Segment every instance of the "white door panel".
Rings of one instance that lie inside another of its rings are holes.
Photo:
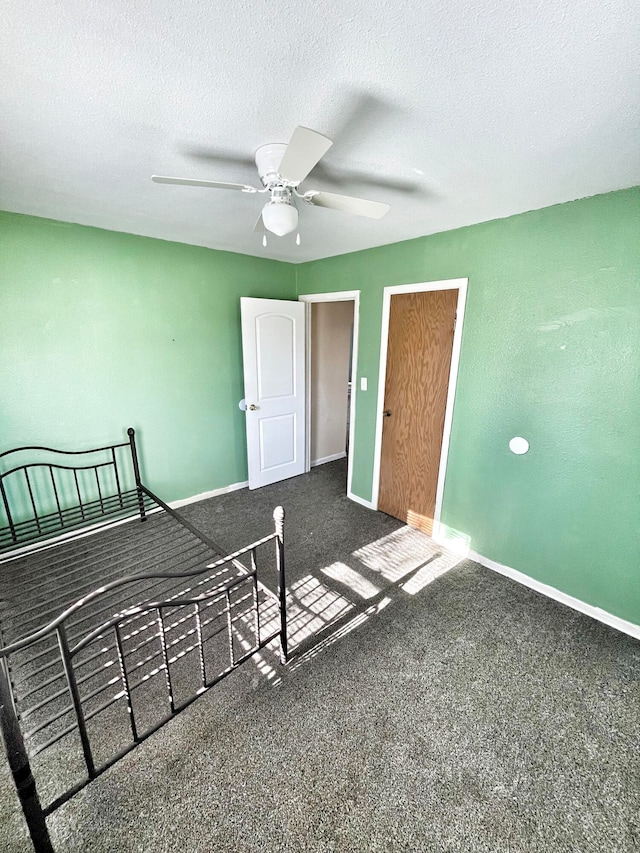
[[[300,302],[270,299],[241,298],[242,331],[249,480],[250,489],[273,483],[304,472],[305,468],[305,305]]]
[[[295,331],[295,323],[292,318],[279,315],[262,314],[255,318],[255,327],[257,354],[257,395],[262,400],[279,397],[291,397],[295,395],[296,366],[294,349]]]

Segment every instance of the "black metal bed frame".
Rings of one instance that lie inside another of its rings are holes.
[[[0,459],[26,451],[71,455],[82,461],[91,455],[106,454],[106,461],[74,465],[46,462],[26,462],[0,474],[0,494],[7,525],[0,527],[0,551],[10,554],[5,564],[15,559],[15,550],[30,544],[38,558],[47,560],[57,548],[46,540],[62,535],[67,542],[87,537],[87,526],[103,528],[125,520],[152,522],[157,512],[190,533],[200,564],[192,565],[185,555],[182,571],[145,571],[116,577],[64,608],[56,617],[5,645],[0,631],[0,725],[15,786],[36,853],[54,853],[45,818],[249,658],[279,638],[281,663],[288,662],[284,552],[284,510],[278,506],[274,512],[275,532],[228,555],[142,484],[133,429],[128,430],[129,441],[86,451],[59,451],[38,446],[0,453]],[[43,808],[30,761],[71,735],[79,739],[83,766],[82,776]],[[126,744],[101,762],[96,761],[88,723],[99,714],[124,703],[129,733]],[[169,711],[145,727],[137,719],[133,692],[160,674]],[[257,549],[275,541],[278,590],[276,594],[258,580]],[[175,667],[195,654],[198,684],[180,699],[174,683]],[[138,603],[113,611],[113,595],[142,586],[146,593]],[[211,665],[212,641],[225,636],[228,659],[221,667]],[[116,693],[89,710],[88,704],[113,688]],[[17,492],[23,501],[17,512],[11,502]],[[126,490],[127,464],[135,484]],[[218,556],[202,565],[203,554]],[[37,736],[48,731],[47,740],[38,743]],[[68,472],[66,484],[60,480],[60,471]],[[127,448],[128,462],[117,458]],[[116,673],[104,683],[104,672]],[[246,555],[250,561],[248,568],[240,559]],[[15,673],[27,672],[20,682]],[[225,580],[232,566],[235,576]],[[109,473],[112,489],[105,488]],[[159,597],[148,596],[157,587]],[[74,502],[68,501],[70,484]]]

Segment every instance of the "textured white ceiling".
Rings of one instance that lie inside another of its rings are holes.
[[[0,39],[0,208],[111,229],[297,262],[397,241],[640,183],[640,3],[636,0],[329,0],[217,0],[14,0],[5,4]],[[258,184],[251,155],[263,143],[287,140],[298,123],[331,136],[335,145],[303,185],[391,203],[391,212],[379,222],[302,206],[300,248],[292,237],[270,238],[266,251],[252,229],[265,197],[220,190],[154,185],[151,173]]]

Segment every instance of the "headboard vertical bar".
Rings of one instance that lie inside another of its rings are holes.
[[[53,470],[53,465],[48,465],[55,498],[59,517],[61,524],[64,524],[64,520],[63,517],[60,503],[54,475]]]
[[[131,426],[128,431],[130,445],[135,478],[139,509],[141,521],[145,520],[144,498],[143,497],[142,486],[135,440],[135,431]]]
[[[84,520],[85,517],[84,508],[80,489],[77,474],[77,470],[74,469],[73,471],[76,488],[81,515]]]
[[[99,479],[98,466],[95,466],[94,469],[99,499],[100,504],[102,512],[104,512],[104,507],[101,488]]]
[[[3,503],[12,539],[14,543],[18,541],[16,532],[8,501],[2,477],[0,475],[0,493],[2,496]]]
[[[39,533],[41,533],[41,527],[37,509],[30,481],[28,472],[28,468],[25,466],[23,469],[33,510],[34,514],[34,519],[36,523]]]
[[[122,508],[123,506],[122,492],[121,487],[118,469],[116,455],[114,446],[111,449],[112,462],[113,466],[117,490],[119,498],[120,507]]]

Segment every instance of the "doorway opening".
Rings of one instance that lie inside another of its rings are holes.
[[[440,521],[461,341],[468,279],[451,280],[387,287],[384,291],[372,503],[374,507],[431,535],[437,535]]]
[[[333,293],[302,295],[299,300],[306,303],[307,356],[306,360],[307,386],[306,472],[314,466],[341,459],[346,459],[347,475],[347,494],[351,496],[353,438],[355,422],[355,378],[357,374],[357,359],[359,290]]]

